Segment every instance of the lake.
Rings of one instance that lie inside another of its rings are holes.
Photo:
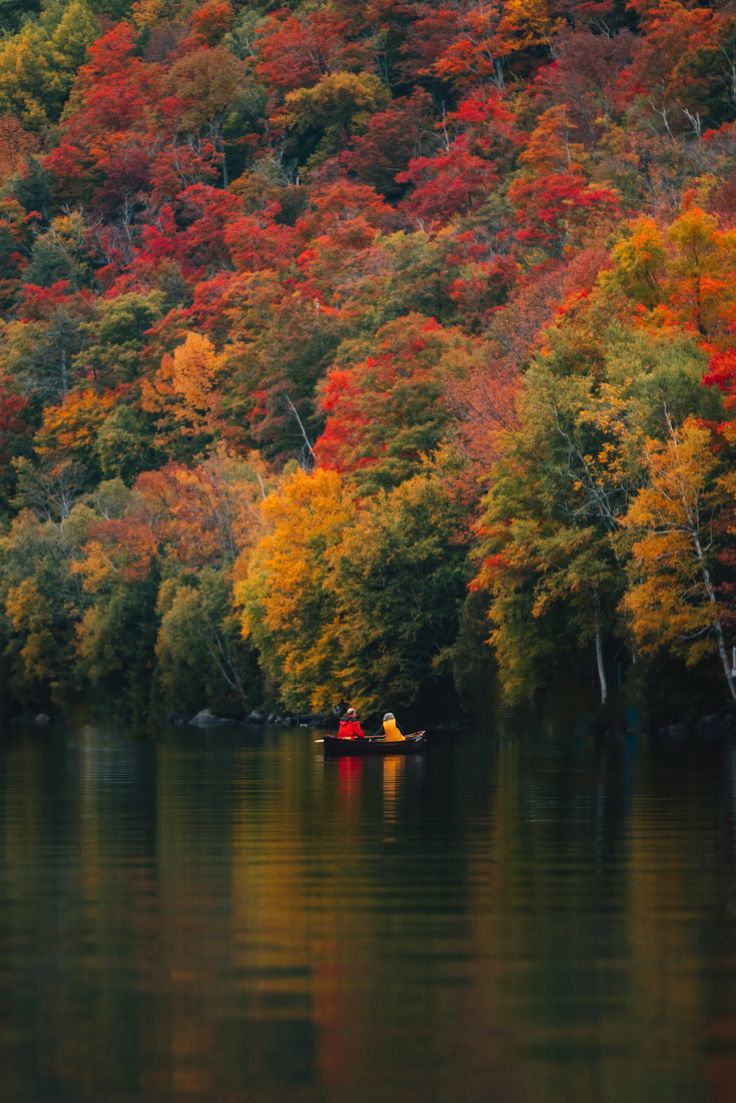
[[[703,746],[628,736],[596,741],[572,721],[550,725],[505,724],[443,738],[423,758],[324,761],[314,731],[164,729],[145,740],[105,722],[4,731],[0,739],[0,1059],[4,1099],[11,1103],[331,1103],[518,1103],[731,1101],[736,1080],[736,750],[728,743]]]

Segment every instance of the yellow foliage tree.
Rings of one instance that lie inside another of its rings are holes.
[[[721,227],[716,217],[696,207],[689,207],[670,226],[662,226],[653,218],[640,218],[631,223],[626,237],[612,251],[613,269],[603,277],[603,286],[614,284],[639,306],[635,314],[641,323],[658,328],[682,328],[712,345],[729,345],[736,315],[736,231]]]
[[[243,635],[252,639],[260,653],[263,668],[277,688],[282,702],[294,710],[325,709],[342,693],[351,689],[340,685],[337,674],[341,664],[340,637],[350,626],[333,622],[331,598],[328,587],[330,571],[328,551],[340,542],[351,521],[353,510],[351,495],[337,472],[318,469],[311,474],[299,470],[286,477],[279,490],[264,501],[263,512],[268,531],[255,548],[236,565],[235,600],[241,611]]]
[[[71,391],[59,405],[46,407],[43,414],[43,424],[36,436],[36,450],[42,458],[62,458],[72,456],[85,455],[93,450],[98,431],[115,404],[115,395],[109,392],[101,395],[88,387],[81,391]]]
[[[683,656],[688,665],[696,665],[716,647],[731,696],[736,700],[736,686],[730,670],[721,610],[712,574],[716,546],[714,521],[729,499],[722,479],[718,478],[718,459],[713,450],[710,430],[691,417],[678,429],[672,427],[667,441],[647,440],[644,459],[649,483],[637,493],[620,524],[633,535],[631,582],[622,604],[631,621],[632,630],[641,650],[653,652],[666,648]]]
[[[197,438],[199,443],[210,443],[218,437],[221,426],[221,394],[219,386],[226,359],[217,352],[209,338],[199,333],[189,332],[182,344],[178,346],[172,355],[164,355],[159,369],[153,381],[144,380],[141,387],[142,405],[147,412],[157,415],[158,431],[157,443],[164,445],[174,442],[178,435]]]

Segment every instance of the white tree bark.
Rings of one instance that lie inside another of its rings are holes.
[[[598,599],[596,594],[595,603],[595,641],[596,659],[602,705],[607,704],[608,694],[607,679],[605,669],[603,650],[603,644],[599,613]]]

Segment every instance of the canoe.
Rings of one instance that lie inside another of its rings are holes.
[[[405,741],[387,742],[383,739],[368,737],[361,739],[341,739],[334,736],[325,736],[324,741],[324,752],[326,756],[367,756],[404,755],[424,752],[427,746],[427,738],[424,730],[407,735]]]

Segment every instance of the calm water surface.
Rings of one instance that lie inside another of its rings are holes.
[[[633,736],[604,744],[568,731],[488,731],[446,739],[423,759],[324,762],[313,732],[164,731],[147,741],[105,724],[41,731],[8,730],[0,737],[0,1078],[6,1103],[434,1103],[569,1103],[573,1101],[730,1101],[736,1092],[736,754],[732,747],[662,746]]]

